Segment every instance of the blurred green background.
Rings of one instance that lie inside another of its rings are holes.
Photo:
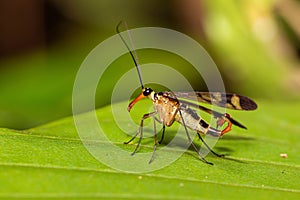
[[[138,27],[155,26],[175,29],[192,37],[204,46],[216,63],[223,77],[228,92],[236,92],[257,99],[263,99],[270,102],[278,101],[284,104],[299,100],[300,78],[300,68],[299,64],[300,50],[300,0],[226,0],[181,0],[123,1],[109,0],[105,1],[89,0],[33,0],[29,1],[15,0],[1,0],[0,5],[0,126],[16,129],[24,129],[36,126],[72,114],[72,88],[76,73],[84,59],[92,49],[102,41],[115,34],[115,27],[120,20],[126,20],[131,28]],[[110,95],[102,95],[96,97],[96,105],[100,107],[110,103]],[[149,51],[139,55],[142,63],[147,62],[147,58],[163,56]],[[108,79],[101,90],[110,93],[113,79]],[[130,66],[132,61],[128,58],[120,62]],[[197,85],[197,81],[191,81],[195,88],[201,90],[201,84]],[[110,76],[117,72],[112,71]],[[180,65],[184,71],[184,65]],[[166,61],[169,65],[173,63]]]

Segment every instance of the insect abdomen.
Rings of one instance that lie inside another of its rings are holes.
[[[208,134],[215,137],[219,137],[221,133],[222,132],[218,130],[213,128],[204,120],[193,110],[189,108],[185,105],[181,105],[180,112],[181,110],[181,116],[179,112],[178,112],[175,118],[175,120],[183,125],[186,125],[186,126],[192,130],[194,130],[202,134]],[[184,124],[183,124],[182,119],[183,117],[184,121]],[[182,118],[181,117],[182,114]]]

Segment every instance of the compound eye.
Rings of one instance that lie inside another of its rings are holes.
[[[150,88],[145,88],[144,92],[143,93],[144,96],[146,96],[150,95],[153,90]]]

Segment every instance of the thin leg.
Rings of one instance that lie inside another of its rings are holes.
[[[164,138],[165,129],[165,125],[163,125],[163,129],[162,136],[159,142],[157,143],[162,144],[162,142]],[[154,118],[158,123],[162,124],[162,122],[155,116]]]
[[[154,118],[158,123],[162,124],[162,122],[155,116]]]
[[[153,122],[154,126],[154,146],[151,158],[149,161],[149,164],[153,161],[155,152],[158,144],[157,139],[156,128],[156,124],[155,115],[153,118],[154,120],[154,124]]]
[[[155,115],[156,113],[156,111],[151,113],[145,114],[144,114],[141,120],[141,121],[138,131],[128,142],[124,142],[124,144],[127,144],[134,140],[140,133],[140,137],[137,145],[135,149],[131,155],[134,155],[138,149],[140,145],[141,141],[143,137],[143,124],[144,120]]]
[[[223,157],[226,155],[216,153],[216,152],[212,150],[209,146],[203,139],[200,134],[200,133],[197,132],[199,138],[209,151],[215,155],[215,156],[219,157]]]
[[[213,163],[207,161],[201,154],[195,145],[192,141],[192,140],[189,134],[182,115],[180,108],[179,110],[180,116],[182,120],[183,123],[182,123],[185,129],[186,134],[188,139],[189,144],[190,143],[197,153],[199,157],[204,163],[208,164],[213,165]]]
[[[159,144],[162,144],[162,142],[164,138],[165,129],[165,125],[163,125],[162,137],[161,138],[159,142]]]
[[[128,141],[127,142],[123,142],[124,144],[128,144],[135,139],[140,132],[140,130],[138,130],[136,134]]]

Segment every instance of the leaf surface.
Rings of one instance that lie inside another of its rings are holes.
[[[233,131],[221,138],[213,149],[219,153],[223,153],[227,155],[225,159],[215,157],[209,154],[206,159],[214,163],[212,167],[200,161],[195,152],[191,148],[173,163],[159,170],[139,174],[122,172],[105,165],[92,156],[83,144],[78,134],[72,117],[66,118],[38,127],[23,131],[18,131],[7,129],[0,129],[0,197],[7,198],[15,197],[26,198],[68,198],[77,199],[81,198],[146,199],[242,199],[262,199],[276,199],[280,198],[295,199],[300,197],[300,158],[299,154],[300,146],[298,139],[300,131],[300,127],[293,111],[300,110],[300,104],[297,102],[286,105],[278,103],[258,102],[259,110],[252,112],[246,112],[230,111],[230,114],[240,121],[247,125],[248,130],[244,130],[234,127]],[[126,109],[127,103],[114,104],[115,109],[122,110],[126,112],[119,112],[113,116],[110,106],[98,109],[96,113],[99,121],[105,131],[106,135],[112,143],[128,152],[128,157],[106,152],[115,160],[121,159],[130,162],[130,154],[134,149],[135,145],[124,145],[123,142],[131,139],[118,126],[115,121],[117,117],[120,126],[130,124]],[[160,160],[163,151],[168,151],[169,156],[177,152],[180,148],[161,149],[173,138],[172,133],[179,127],[175,126],[166,129],[165,143],[160,146],[155,155],[154,164]],[[141,148],[136,155],[153,151],[153,137],[146,137],[142,142]],[[148,110],[139,105],[131,111],[131,116],[137,124],[140,117]],[[149,121],[145,126],[145,136],[150,136],[152,132],[152,125]],[[137,129],[128,125],[133,134]],[[182,132],[182,142],[186,142],[184,132]],[[195,138],[195,143],[200,147],[200,141]],[[287,158],[280,157],[282,153],[288,154]],[[84,120],[86,113],[79,116]],[[96,143],[102,141],[91,141]]]

